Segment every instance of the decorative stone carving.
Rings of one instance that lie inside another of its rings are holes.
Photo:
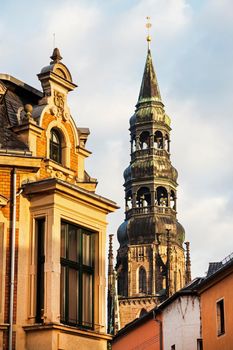
[[[59,117],[63,118],[64,114],[65,97],[62,93],[55,90],[54,91],[54,103],[57,108],[57,117]]]
[[[52,108],[51,106],[50,113],[53,115],[57,115],[57,107],[53,106]]]
[[[63,118],[63,120],[68,121],[70,116],[65,105],[66,105],[65,101],[66,99],[64,94],[58,91],[54,90],[54,106],[52,106],[50,110],[51,114],[56,116],[59,118]]]
[[[25,118],[24,116],[23,121],[31,121],[32,119],[32,115],[33,109],[32,105],[28,104],[27,103],[24,107],[25,113]]]

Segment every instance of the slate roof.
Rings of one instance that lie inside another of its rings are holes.
[[[151,53],[151,52],[148,48],[148,50],[145,67],[142,81],[138,100],[138,104],[145,102],[148,102],[157,101],[161,102],[161,96],[155,72],[153,65]]]
[[[207,274],[207,278],[208,277],[213,274],[223,266],[222,262],[211,262],[210,261],[208,270]]]
[[[210,262],[207,274],[206,279],[215,274],[221,270],[228,267],[226,266],[228,266],[233,264],[233,251],[232,253],[225,257],[222,261],[218,262]]]
[[[7,115],[7,109],[5,105],[5,101],[4,98],[3,98],[0,104],[0,151],[1,149],[16,150],[23,150],[27,151],[28,150],[28,146],[17,138],[17,136],[9,127],[13,124],[9,123],[8,113]]]
[[[25,116],[24,108],[25,104],[29,103],[33,105],[37,104],[39,99],[43,94],[22,82],[8,75],[0,74],[0,86],[2,87],[0,97],[0,151],[7,150],[28,151],[28,146],[23,142],[19,139],[16,133],[12,131],[12,127],[14,127],[20,124],[20,120]]]

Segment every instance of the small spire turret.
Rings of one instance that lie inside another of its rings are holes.
[[[186,248],[186,263],[185,278],[185,282],[187,285],[190,281],[191,283],[191,267],[190,250],[190,242],[185,242]]]
[[[113,266],[113,262],[114,258],[113,253],[113,242],[112,244],[113,236],[115,235],[111,234],[109,236],[109,244],[108,261],[108,276],[112,276],[114,271]]]
[[[167,246],[167,250],[166,255],[167,255],[166,270],[166,291],[167,297],[170,297],[171,293],[171,244],[170,229],[166,229]]]
[[[108,306],[108,315],[107,313],[108,321],[108,330],[107,330],[109,334],[115,334],[115,300],[116,296],[115,283],[115,272],[113,266],[114,257],[113,254],[113,245],[112,241],[114,235],[110,233],[109,238],[109,242],[108,263],[108,294],[107,298]]]

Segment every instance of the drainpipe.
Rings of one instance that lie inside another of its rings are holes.
[[[16,225],[16,170],[14,167],[13,171],[12,186],[12,222],[11,243],[11,259],[10,264],[11,262],[10,273],[11,278],[10,285],[10,295],[9,316],[9,350],[12,350],[12,346],[13,326],[13,313],[14,293],[14,288],[15,282],[14,278],[15,272],[15,245]]]
[[[163,350],[163,344],[162,329],[162,321],[158,319],[156,319],[156,315],[154,310],[153,313],[153,317],[154,321],[158,323],[159,325],[159,338],[160,350]]]

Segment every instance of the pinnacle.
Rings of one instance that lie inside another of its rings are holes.
[[[58,48],[54,48],[52,56],[49,57],[52,59],[51,64],[57,63],[62,60],[62,55],[61,57],[60,52]]]

